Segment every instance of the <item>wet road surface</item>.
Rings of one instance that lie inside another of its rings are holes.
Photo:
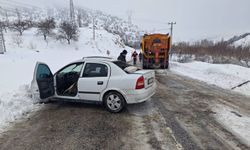
[[[149,149],[167,149],[171,150],[180,149],[224,149],[250,149],[248,147],[218,123],[214,120],[212,107],[217,104],[221,104],[226,105],[235,109],[239,109],[245,113],[250,114],[250,98],[213,86],[171,73],[167,71],[156,73],[157,82],[158,86],[156,94],[148,101],[144,103],[135,105],[131,105],[120,114],[112,114],[108,112],[100,105],[92,105],[75,103],[55,102],[47,104],[40,110],[32,114],[26,119],[16,124],[11,128],[0,136],[0,149],[25,149],[29,150],[38,149],[68,149]]]

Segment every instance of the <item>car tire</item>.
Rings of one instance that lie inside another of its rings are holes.
[[[124,108],[126,104],[125,101],[124,97],[119,93],[117,92],[109,92],[109,93],[105,95],[103,100],[105,108],[110,112],[113,113],[117,113],[121,112]]]

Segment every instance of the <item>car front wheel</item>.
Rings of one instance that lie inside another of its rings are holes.
[[[112,92],[108,93],[108,94],[104,96],[104,104],[107,110],[113,113],[117,113],[121,111],[122,111],[122,110],[125,106],[125,101],[123,97],[120,93],[116,92]]]

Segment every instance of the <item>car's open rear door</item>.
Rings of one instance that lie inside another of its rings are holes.
[[[37,62],[34,72],[33,80],[33,84],[37,84],[38,90],[40,95],[40,99],[43,100],[44,100],[50,97],[54,96],[55,92],[54,85],[54,78],[52,73],[50,69],[47,64],[39,62]]]

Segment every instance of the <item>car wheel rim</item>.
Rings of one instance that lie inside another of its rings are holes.
[[[107,100],[107,104],[110,109],[115,111],[120,109],[121,105],[121,99],[116,95],[110,95]]]

